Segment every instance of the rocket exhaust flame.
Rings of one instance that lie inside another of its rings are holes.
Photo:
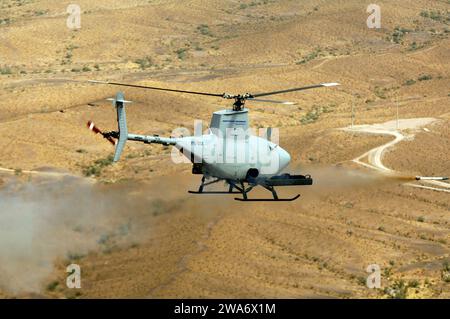
[[[416,175],[415,180],[431,180],[440,181],[447,180],[450,178],[446,177],[427,177],[421,176],[417,176]]]
[[[434,177],[416,176],[411,176],[393,175],[389,175],[386,177],[399,180],[410,181],[419,181],[423,180],[432,181],[442,181],[450,179],[447,177]]]
[[[427,181],[442,181],[450,179],[447,177],[437,177],[429,176],[431,177],[421,176],[411,176],[393,175],[388,175],[387,177],[389,178],[406,181],[422,181],[420,180]]]

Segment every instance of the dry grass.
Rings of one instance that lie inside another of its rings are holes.
[[[399,145],[384,158],[388,166],[406,173],[450,175],[448,155],[450,101],[449,94],[450,63],[448,21],[421,15],[422,11],[448,10],[445,2],[413,0],[400,3],[383,2],[383,27],[379,30],[367,30],[365,7],[357,0],[341,2],[293,1],[142,1],[78,0],[83,12],[81,30],[73,31],[66,28],[65,8],[57,0],[25,1],[18,7],[15,1],[3,1],[0,16],[0,30],[2,35],[0,76],[0,166],[14,169],[59,168],[81,175],[84,168],[112,153],[111,146],[84,128],[90,118],[104,130],[114,129],[116,122],[113,108],[104,99],[113,95],[117,88],[85,84],[86,79],[106,79],[223,93],[255,92],[329,81],[343,83],[341,87],[286,95],[281,98],[298,102],[295,106],[250,104],[252,126],[281,127],[281,145],[293,154],[294,166],[305,164],[314,167],[345,162],[386,141],[385,137],[350,136],[332,129],[350,125],[351,105],[355,105],[357,124],[384,122],[395,118],[395,106],[398,101],[401,118],[433,117],[442,119],[441,124]],[[357,279],[366,276],[365,267],[374,262],[391,271],[385,287],[392,286],[401,278],[420,281],[419,287],[408,288],[413,297],[450,297],[449,287],[442,284],[439,267],[426,267],[449,255],[448,195],[407,188],[394,183],[351,189],[313,189],[305,194],[303,201],[268,208],[261,205],[243,206],[228,200],[218,208],[214,200],[201,201],[183,194],[192,181],[180,185],[180,198],[189,203],[183,208],[174,208],[170,214],[156,217],[155,238],[132,249],[117,249],[105,254],[99,252],[80,258],[90,285],[83,289],[81,297],[151,296],[156,297],[300,297],[318,296],[355,297],[383,297],[383,293],[366,290]],[[193,119],[198,118],[208,124],[212,111],[228,106],[228,102],[208,98],[125,89],[126,98],[136,102],[128,110],[129,129],[135,133],[169,135],[174,128],[184,126],[192,130]],[[129,143],[122,163],[102,168],[101,178],[106,181],[156,179],[160,176],[187,176],[191,167],[171,164],[167,149]],[[55,287],[50,296],[64,296],[65,292]],[[54,277],[60,277],[64,267],[60,265]],[[114,259],[119,266],[104,263]],[[416,220],[425,215],[423,223]]]

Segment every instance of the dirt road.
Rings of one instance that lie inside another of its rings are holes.
[[[372,149],[352,160],[353,162],[366,167],[377,170],[385,174],[395,175],[400,173],[385,166],[382,161],[383,155],[385,151],[406,138],[410,138],[414,136],[413,133],[407,134],[402,133],[406,130],[417,130],[425,126],[435,122],[438,120],[431,118],[415,118],[411,119],[405,119],[399,120],[398,125],[396,121],[391,121],[380,124],[368,125],[359,125],[345,128],[342,130],[349,132],[390,135],[396,138],[393,140],[385,144]],[[421,181],[422,182],[433,186],[427,186],[414,183],[406,183],[403,185],[419,188],[427,189],[437,191],[450,193],[450,184],[445,182],[429,180]],[[367,158],[367,162],[363,161]]]

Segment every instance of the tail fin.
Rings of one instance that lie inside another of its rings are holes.
[[[124,95],[122,92],[118,92],[115,99],[109,99],[112,100],[117,112],[118,129],[119,133],[119,138],[116,147],[114,157],[114,162],[117,162],[119,160],[122,153],[125,145],[128,138],[128,132],[126,118],[125,104],[132,102],[124,100]]]

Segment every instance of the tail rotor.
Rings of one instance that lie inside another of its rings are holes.
[[[120,158],[121,154],[128,139],[128,132],[126,119],[125,104],[132,102],[130,101],[126,101],[122,92],[118,92],[115,98],[108,100],[112,101],[115,108],[117,112],[118,130],[119,131],[103,132],[91,121],[88,121],[87,124],[88,128],[96,134],[100,134],[111,143],[115,147],[114,162],[117,162]]]
[[[100,134],[106,139],[114,146],[116,146],[117,142],[117,140],[112,136],[111,132],[103,133],[92,121],[88,121],[87,123],[87,127],[96,134]]]

